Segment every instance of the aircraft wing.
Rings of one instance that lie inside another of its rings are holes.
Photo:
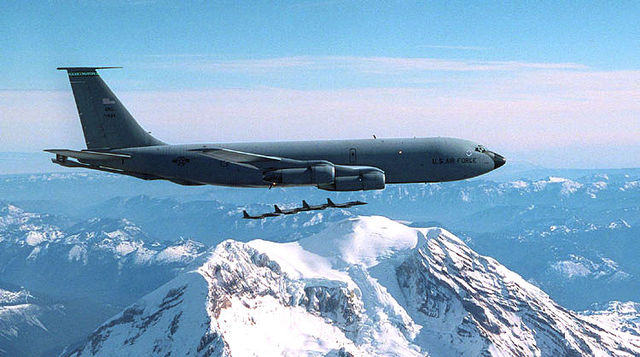
[[[108,153],[91,151],[85,150],[81,151],[65,149],[48,149],[43,151],[49,152],[55,154],[59,156],[67,157],[71,157],[76,159],[93,160],[102,160],[106,161],[109,160],[124,159],[128,159],[132,157],[126,154]]]
[[[267,170],[286,168],[307,167],[310,162],[286,158],[239,151],[223,148],[200,148],[190,150],[195,151],[203,155],[242,166],[249,167],[254,169]]]

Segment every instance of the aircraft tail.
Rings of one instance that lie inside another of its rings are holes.
[[[277,213],[281,214],[282,212],[280,208],[276,205],[274,205],[275,214],[276,213]]]
[[[334,202],[329,198],[327,198],[327,203],[329,207],[334,207],[336,206]]]
[[[98,74],[96,69],[118,68],[120,67],[59,67],[58,70],[66,70],[68,74],[83,130],[86,144],[88,149],[110,149],[159,145],[165,144],[156,139],[144,130],[135,120]]]
[[[246,210],[243,210],[243,218],[251,218],[249,214],[248,214]]]
[[[304,200],[302,200],[303,208],[310,208],[309,204]]]

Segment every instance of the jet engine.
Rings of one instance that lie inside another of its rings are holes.
[[[263,180],[270,183],[280,184],[307,185],[323,185],[332,184],[335,180],[335,167],[332,165],[314,165],[306,168],[288,168],[269,171],[263,175]]]
[[[319,184],[318,188],[330,191],[353,191],[368,190],[385,189],[385,175],[382,170],[374,167],[361,167],[335,166],[335,181],[331,184]]]

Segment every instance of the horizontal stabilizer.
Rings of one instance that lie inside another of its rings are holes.
[[[100,171],[131,176],[134,177],[145,180],[156,180],[165,179],[165,178],[148,174],[133,172],[95,165],[83,163],[78,162],[73,160],[64,159],[62,160],[57,158],[52,160],[53,163],[66,167],[75,168],[83,168]]]
[[[107,67],[58,67],[57,70],[66,70],[70,72],[79,72],[94,71],[98,69],[119,69],[123,67],[117,67],[109,66]]]
[[[65,149],[48,149],[44,151],[65,157],[70,157],[82,160],[107,160],[128,159],[132,156],[125,154],[111,153],[97,152],[85,150],[84,151],[80,151]]]

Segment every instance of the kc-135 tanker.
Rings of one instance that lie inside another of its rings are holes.
[[[183,185],[219,185],[237,187],[311,186],[330,191],[354,191],[383,189],[388,184],[454,181],[478,176],[505,165],[505,158],[479,144],[463,139],[438,137],[420,138],[337,140],[236,143],[190,144],[173,145],[162,142],[143,129],[100,77],[97,70],[116,67],[60,67],[68,73],[87,148],[83,150],[59,149],[44,150],[56,155],[54,163],[67,167],[77,167],[127,175],[147,180],[166,180]]]

